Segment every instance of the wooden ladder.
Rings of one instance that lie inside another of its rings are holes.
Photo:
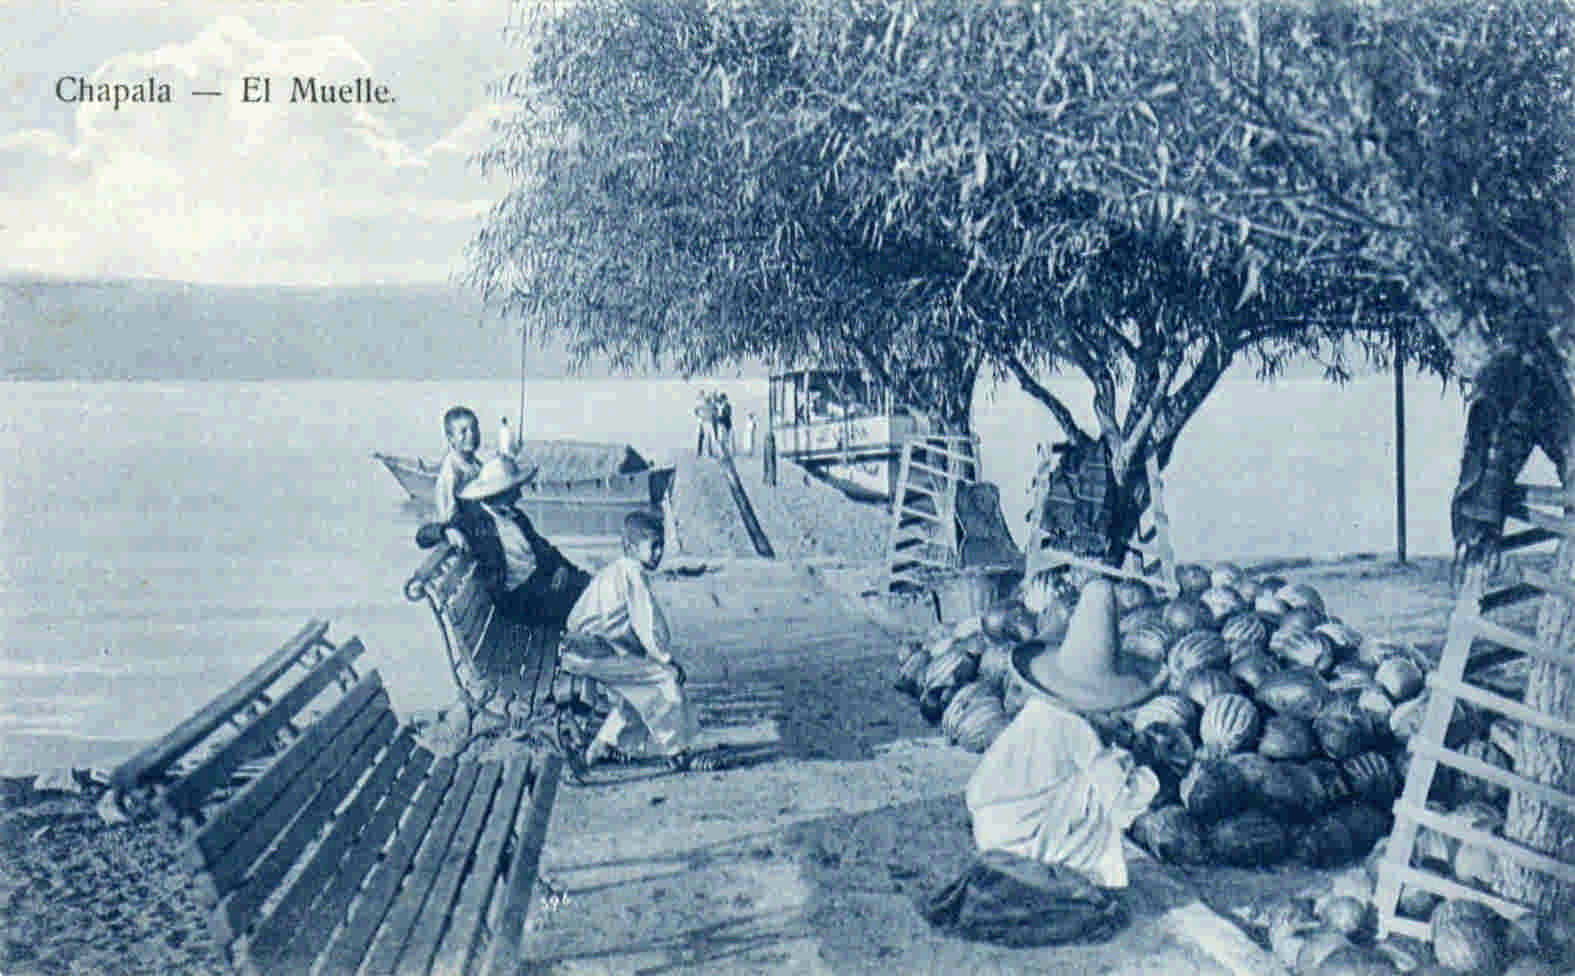
[[[1482,642],[1575,670],[1575,654],[1539,643],[1534,635],[1490,618],[1493,611],[1548,597],[1575,601],[1575,580],[1522,569],[1518,574],[1504,574],[1512,581],[1492,589],[1483,571],[1470,571],[1453,610],[1439,665],[1428,678],[1429,700],[1422,724],[1410,741],[1411,758],[1403,791],[1394,808],[1394,825],[1379,871],[1375,900],[1381,932],[1399,934],[1427,941],[1431,936],[1429,923],[1397,915],[1402,884],[1422,889],[1447,898],[1475,900],[1512,919],[1526,912],[1526,907],[1412,864],[1419,829],[1424,828],[1575,885],[1575,864],[1553,858],[1513,841],[1428,810],[1426,801],[1440,765],[1554,806],[1575,811],[1575,795],[1537,782],[1445,746],[1446,732],[1458,700],[1575,740],[1575,722],[1546,714],[1466,680],[1466,669],[1474,646]],[[1507,515],[1527,527],[1503,537],[1499,549],[1507,553],[1556,541],[1561,551],[1575,540],[1574,498],[1556,487],[1519,485]]]
[[[892,519],[888,550],[887,592],[923,589],[932,575],[959,567],[961,547],[956,515],[958,487],[978,481],[977,444],[972,436],[932,436],[915,437],[904,442],[896,487],[892,501]]]
[[[1129,545],[1128,565],[1121,569],[1053,546],[1043,520],[1045,507],[1042,499],[1035,499],[1034,517],[1027,557],[1025,577],[1031,579],[1040,573],[1062,566],[1069,566],[1091,570],[1108,576],[1145,581],[1158,590],[1177,591],[1175,554],[1170,535],[1170,520],[1163,502],[1163,480],[1156,461],[1151,453],[1145,463],[1151,501],[1147,515],[1151,523],[1147,530],[1139,529],[1137,536]]]

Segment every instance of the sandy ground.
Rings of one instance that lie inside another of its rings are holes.
[[[706,742],[733,744],[750,764],[726,772],[676,775],[641,767],[599,769],[591,785],[561,790],[545,851],[544,875],[557,894],[535,905],[526,947],[541,973],[763,972],[898,972],[1216,973],[1231,971],[1198,949],[1193,907],[1199,897],[1224,912],[1316,884],[1316,872],[1194,870],[1186,874],[1136,857],[1127,902],[1133,922],[1106,945],[1020,951],[972,944],[933,933],[915,911],[915,901],[953,879],[973,853],[961,791],[977,759],[944,743],[920,718],[911,700],[890,689],[900,630],[922,624],[922,611],[890,607],[858,595],[879,580],[877,565],[824,560],[679,559],[698,574],[669,576],[658,583],[700,708]],[[180,839],[153,823],[103,827],[92,813],[91,796],[43,795],[13,784],[0,798],[0,972],[209,972],[222,963],[172,858]],[[1273,571],[1318,585],[1332,611],[1365,633],[1437,649],[1450,607],[1446,568],[1440,559],[1400,568],[1380,559],[1358,557],[1331,563],[1280,563]]]

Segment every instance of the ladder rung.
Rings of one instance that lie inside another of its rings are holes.
[[[1384,934],[1391,934],[1405,936],[1423,942],[1431,940],[1431,927],[1429,922],[1395,916],[1385,921],[1380,922]]]
[[[1427,680],[1430,687],[1529,724],[1535,725],[1550,732],[1575,740],[1575,723],[1539,712],[1509,698],[1471,684],[1450,679],[1433,672]]]
[[[1559,652],[1541,644],[1532,636],[1475,615],[1469,622],[1478,635],[1486,639],[1542,660],[1569,668],[1575,668],[1575,656]]]
[[[1402,800],[1395,804],[1395,814],[1406,816],[1421,825],[1458,840],[1465,845],[1487,849],[1501,857],[1506,858],[1566,882],[1575,883],[1575,866],[1548,856],[1509,839],[1474,828],[1460,821],[1412,805]]]
[[[925,520],[931,522],[944,524],[944,520],[940,515],[905,506],[900,511],[900,517],[911,517]]]
[[[1501,915],[1514,919],[1528,913],[1525,907],[1493,895],[1426,871],[1408,866],[1394,865],[1386,861],[1383,866],[1389,867],[1402,883],[1427,890],[1453,900],[1474,900],[1482,903],[1493,909]]]
[[[1575,811],[1575,796],[1466,755],[1414,735],[1409,744],[1413,754],[1430,758],[1441,764],[1457,769],[1482,779],[1507,788],[1514,792],[1530,796],[1546,804]]]
[[[1575,536],[1575,521],[1565,516],[1546,513],[1522,504],[1508,506],[1507,512],[1512,517],[1528,523],[1535,527],[1566,537]]]
[[[1557,581],[1547,574],[1537,571],[1523,571],[1522,576],[1523,584],[1533,587],[1547,594],[1559,596],[1575,603],[1575,583]]]
[[[1479,612],[1488,612],[1540,597],[1543,593],[1540,588],[1526,582],[1518,582],[1511,585],[1485,593],[1479,600]]]
[[[1502,553],[1538,545],[1561,537],[1556,533],[1538,528],[1533,528],[1512,533],[1502,537],[1497,547]]]
[[[1517,484],[1512,490],[1514,499],[1525,503],[1550,506],[1575,505],[1575,493],[1553,485],[1537,485]]]

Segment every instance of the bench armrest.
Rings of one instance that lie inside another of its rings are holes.
[[[412,602],[419,602],[425,598],[428,587],[442,575],[444,563],[449,557],[457,552],[457,547],[446,542],[434,549],[423,561],[406,583],[404,589],[406,598]]]

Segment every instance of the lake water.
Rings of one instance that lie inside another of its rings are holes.
[[[427,609],[404,601],[401,585],[420,558],[411,538],[421,516],[370,452],[441,454],[440,416],[455,401],[475,407],[489,442],[500,416],[517,411],[517,386],[506,382],[385,382],[305,381],[256,383],[0,383],[0,446],[8,460],[0,482],[0,773],[110,761],[171,727],[315,616],[332,620],[331,639],[361,635],[401,710],[447,705],[453,695]],[[1207,560],[1392,550],[1394,537],[1392,407],[1388,380],[1377,376],[1339,390],[1318,382],[1228,382],[1186,432],[1167,484],[1176,547],[1184,558]],[[533,381],[525,415],[528,435],[627,441],[657,461],[692,443],[696,384],[673,380]],[[1414,553],[1448,551],[1447,509],[1462,426],[1458,396],[1415,381],[1410,392],[1411,548]],[[983,391],[976,408],[986,476],[1001,484],[1009,521],[1019,531],[1036,441],[1052,431],[1046,415],[1016,392]],[[733,380],[700,384],[728,392],[740,423],[751,409],[764,415],[765,381]]]

